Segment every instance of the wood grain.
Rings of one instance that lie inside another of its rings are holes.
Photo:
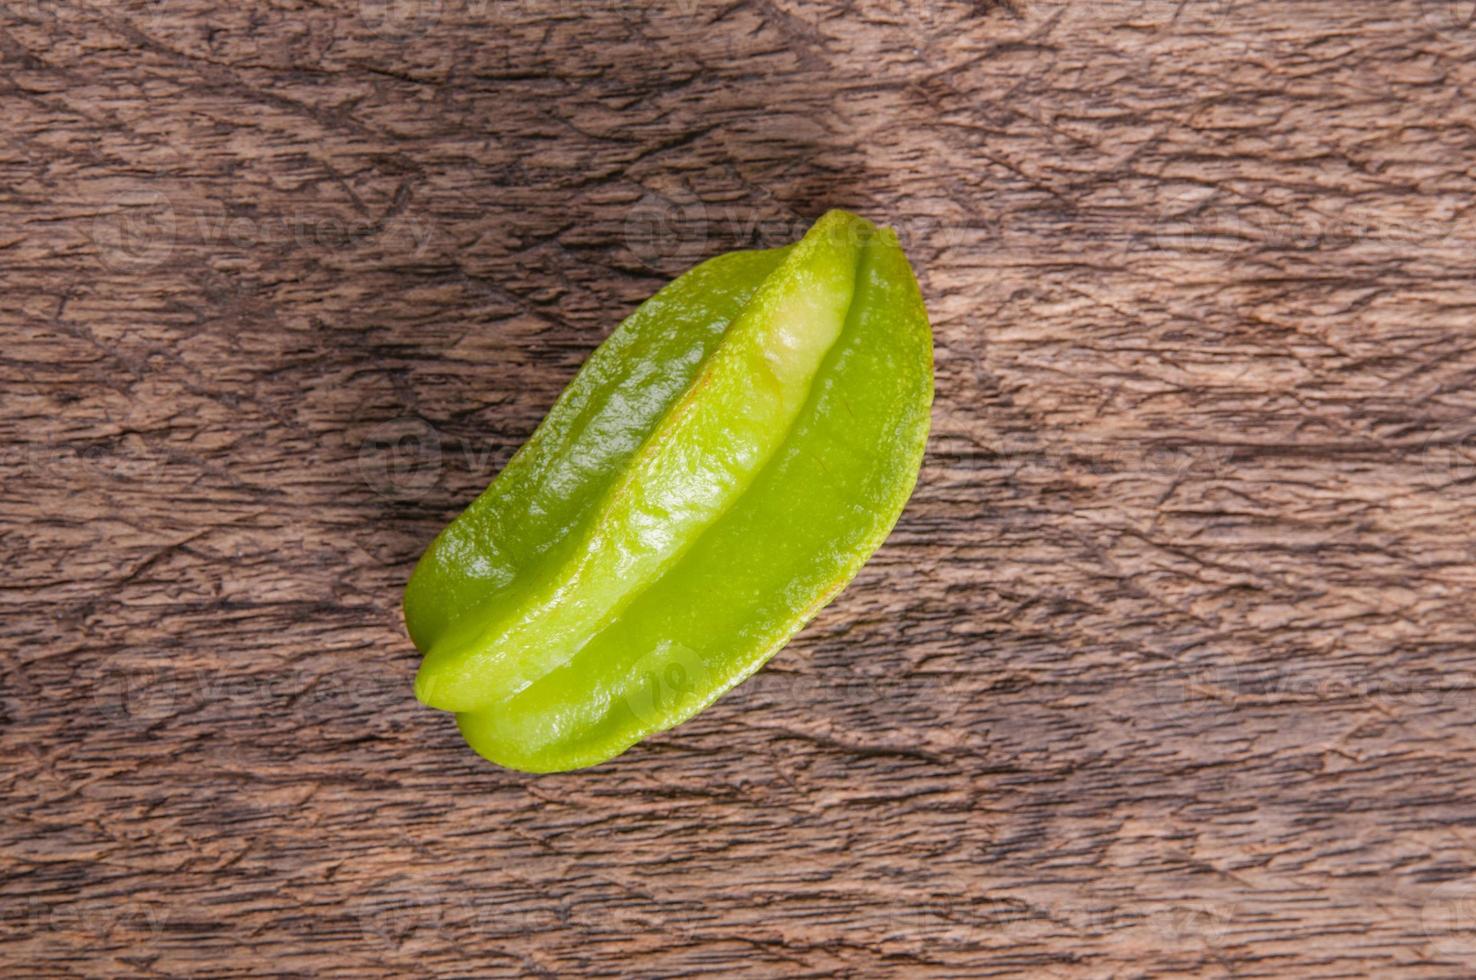
[[[1476,604],[1475,39],[1471,3],[1440,0],[1130,0],[1079,3],[731,0],[566,4],[545,0],[6,0],[0,8],[0,557],[0,963],[10,975],[333,975],[1458,976],[1476,972]],[[493,476],[613,323],[673,273],[716,251],[785,241],[830,205],[896,224],[919,270],[938,341],[935,432],[918,492],[892,539],[852,587],[760,675],[694,721],[588,773],[535,778],[497,770],[466,751],[448,718],[416,706],[397,598],[420,547]]]

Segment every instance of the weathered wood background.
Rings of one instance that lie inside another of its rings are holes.
[[[1469,975],[1476,970],[1476,107],[1476,3],[1439,0],[1229,0],[558,3],[553,0],[4,0],[0,5],[0,671],[0,964],[7,975],[473,974],[782,975]],[[606,331],[665,278],[709,253],[789,239],[828,206],[847,206],[898,226],[917,265],[937,330],[936,428],[918,491],[892,539],[848,592],[760,675],[696,720],[593,771],[538,779],[495,769],[466,751],[449,718],[417,707],[397,600],[418,550],[495,474]]]

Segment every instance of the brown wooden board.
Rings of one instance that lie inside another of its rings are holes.
[[[1476,325],[1476,9],[1466,0],[1084,0],[1080,3],[449,0],[3,0],[0,10],[0,964],[7,975],[240,975],[1203,976],[1464,976],[1476,971]],[[692,722],[585,773],[530,778],[485,764],[409,692],[417,658],[401,628],[399,593],[421,547],[494,476],[613,324],[674,273],[727,248],[786,242],[832,205],[896,225],[915,263],[936,325],[935,429],[917,493],[889,542],[848,591],[759,675]]]

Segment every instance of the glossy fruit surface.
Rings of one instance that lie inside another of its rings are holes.
[[[851,579],[893,526],[915,482],[925,442],[932,389],[930,334],[920,294],[895,237],[848,213],[831,211],[792,248],[721,255],[678,278],[635,312],[593,355],[531,439],[487,491],[443,531],[421,559],[405,595],[406,625],[424,657],[415,692],[427,705],[454,711],[471,747],[498,764],[534,772],[579,768],[609,759],[642,738],[687,719],[758,668]]]

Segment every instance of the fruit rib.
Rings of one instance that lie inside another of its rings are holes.
[[[539,558],[537,570],[472,614],[450,624],[432,643],[416,680],[416,696],[432,707],[461,712],[480,710],[513,696],[566,663],[681,557],[707,529],[734,505],[785,438],[807,400],[816,371],[841,332],[852,304],[859,258],[872,227],[841,211],[822,218],[759,287],[675,405],[662,417],[636,453],[626,460],[584,526]]]
[[[852,578],[893,527],[914,485],[925,443],[932,392],[931,341],[925,310],[906,258],[888,231],[867,242],[852,307],[843,333],[827,354],[793,429],[739,502],[708,529],[687,553],[568,661],[511,698],[484,710],[457,716],[463,734],[478,753],[501,765],[534,772],[567,770],[605,761],[646,736],[687,719],[761,666]]]

